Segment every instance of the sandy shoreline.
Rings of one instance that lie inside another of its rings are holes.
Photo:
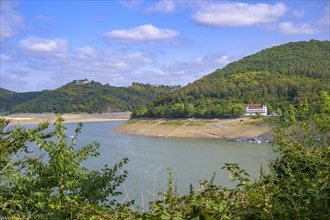
[[[112,130],[115,132],[131,135],[150,136],[162,138],[174,137],[193,138],[222,138],[226,139],[231,138],[253,138],[258,137],[267,138],[271,138],[272,134],[272,128],[259,119],[242,118],[236,119],[223,119],[225,120],[215,119],[210,120],[204,119],[187,119],[167,120],[163,119],[145,120],[137,119],[129,120],[131,112],[120,112],[116,113],[88,114],[87,113],[69,114],[62,114],[65,123],[80,122],[94,122],[103,121],[128,120]],[[51,123],[55,122],[56,118],[56,114],[52,113],[21,113],[4,116],[4,118],[11,120],[10,124],[14,125],[35,124],[42,122],[48,121]]]
[[[128,120],[130,117],[131,112],[117,112],[113,113],[91,114],[84,113],[72,114],[70,113],[62,114],[63,119],[65,120],[64,123],[81,122],[92,122],[105,121],[124,120]],[[21,113],[17,114],[13,114],[4,116],[4,118],[11,120],[10,124],[14,125],[25,124],[37,124],[41,122],[49,121],[51,123],[55,122],[56,118],[56,114],[54,113]]]
[[[197,138],[221,138],[225,139],[232,138],[254,138],[258,137],[271,139],[272,133],[272,127],[258,119],[240,118],[238,119],[227,119],[223,120],[217,119],[208,120],[200,119],[172,120],[165,120],[161,119],[155,120],[129,120],[112,130],[115,132],[132,135],[152,136],[161,138],[174,137]]]

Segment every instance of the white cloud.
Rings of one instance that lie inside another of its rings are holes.
[[[95,58],[97,55],[96,51],[92,48],[88,46],[87,46],[85,47],[84,47],[76,49],[76,56],[81,59],[86,59]]]
[[[233,58],[222,54],[208,54],[208,55],[197,57],[187,61],[178,61],[169,63],[165,65],[160,66],[154,65],[150,65],[143,67],[138,68],[132,72],[131,76],[130,76],[133,81],[156,84],[181,85],[185,85],[194,81],[214,71],[219,68],[223,67],[233,60]]]
[[[155,12],[166,13],[170,13],[176,10],[176,5],[174,1],[168,0],[162,0],[160,1],[159,1],[152,6],[147,9],[146,11],[149,12]]]
[[[193,15],[193,21],[197,23],[202,25],[218,27],[229,26],[237,26],[254,25],[260,23],[267,23],[274,22],[285,14],[288,8],[283,4],[279,3],[274,5],[266,4],[262,3],[258,4],[236,3],[231,3],[216,3],[207,5],[203,7]]]
[[[3,54],[0,54],[0,60],[4,62],[9,61],[11,61],[11,57],[7,55]]]
[[[27,53],[21,50],[11,55],[15,58],[15,62],[2,62],[1,73],[1,82],[3,87],[15,91],[33,91],[47,89],[54,89],[73,80],[86,78],[103,83],[107,83],[117,86],[127,86],[136,81],[145,83],[162,84],[179,84],[183,85],[192,82],[209,73],[228,64],[233,59],[224,54],[211,54],[185,61],[177,61],[162,65],[156,61],[160,52],[145,52],[133,50],[100,50],[87,46],[67,51],[67,56],[51,56],[46,53],[39,53],[40,47],[38,46]],[[42,47],[41,52],[46,50]],[[19,87],[16,86],[19,81]]]
[[[113,30],[105,33],[104,35],[106,39],[111,40],[123,42],[135,42],[150,41],[161,40],[165,40],[177,37],[179,34],[178,32],[173,30],[167,29],[161,29],[154,26],[150,24],[146,24],[146,25],[139,26],[131,29]]]
[[[279,24],[278,29],[281,33],[292,35],[305,34],[310,35],[315,34],[319,32],[320,31],[314,28],[309,24],[302,24],[296,25],[291,22],[283,22]]]
[[[32,91],[46,89],[54,89],[75,79],[86,78],[100,82],[118,86],[124,85],[128,85],[132,82],[133,75],[136,70],[154,62],[155,55],[143,52],[127,51],[98,50],[89,46],[68,50],[66,56],[55,56],[49,55],[47,47],[50,43],[46,43],[41,46],[33,47],[32,51],[21,50],[15,52],[15,62],[3,62],[1,66],[1,82],[3,87],[16,91]],[[14,83],[12,77],[18,78]],[[17,82],[21,85],[17,88]]]
[[[292,12],[292,13],[295,17],[300,18],[304,16],[305,11],[302,9],[294,9]]]
[[[328,26],[328,30],[329,29],[330,23],[330,3],[328,3],[325,8],[323,16],[318,22],[321,26],[322,25]]]
[[[52,39],[52,40],[48,39],[33,37],[28,37],[30,38],[20,40],[19,45],[20,48],[28,52],[33,53],[37,53],[54,55],[58,55],[65,54],[68,50],[68,43],[65,39],[59,38]]]
[[[35,19],[45,22],[52,22],[56,21],[55,17],[42,15],[37,15],[36,14]]]
[[[204,56],[200,56],[188,61],[174,62],[160,67],[162,71],[167,73],[166,77],[169,77],[163,80],[171,84],[179,84],[184,85],[188,83],[192,82],[214,71],[219,68],[221,68],[233,61],[233,57],[228,56],[220,53],[213,54],[208,54]]]
[[[129,0],[131,1],[123,0],[119,0],[118,2],[125,7],[129,9],[131,9],[138,8],[143,2],[143,0]]]
[[[231,57],[230,59],[227,55],[219,54],[215,53],[217,54],[209,54],[205,56],[199,57],[198,57],[189,64],[189,65],[198,66],[202,66],[206,68],[208,66],[212,67],[214,69],[218,69],[216,68],[222,67],[227,64],[230,63]]]
[[[15,35],[21,30],[25,28],[26,28],[23,17],[16,11],[16,6],[17,8],[18,4],[16,1],[1,1],[0,18],[0,36],[1,40],[11,37]]]

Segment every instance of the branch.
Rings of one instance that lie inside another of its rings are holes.
[[[18,151],[13,157],[1,171],[2,172],[6,170],[9,166],[15,159],[19,153],[23,150],[23,147],[21,147]]]

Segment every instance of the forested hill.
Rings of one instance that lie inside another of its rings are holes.
[[[0,112],[8,112],[10,109],[16,105],[26,102],[35,98],[47,92],[45,89],[44,91],[30,92],[18,93],[8,90],[1,88],[0,89]]]
[[[238,117],[243,114],[244,104],[249,103],[261,103],[267,105],[269,113],[275,111],[281,114],[289,109],[290,104],[296,105],[307,97],[310,105],[318,99],[320,90],[330,92],[330,42],[312,40],[308,42],[295,42],[269,48],[230,64],[174,92],[167,94],[156,99],[151,106],[140,108],[133,113],[133,117],[178,117],[225,118]]]
[[[134,83],[128,87],[115,87],[107,84],[105,85],[93,81],[85,83],[80,83],[74,81],[63,86],[55,90],[45,92],[36,97],[25,102],[10,106],[7,109],[10,113],[19,112],[42,113],[40,112],[58,112],[63,113],[82,112],[95,113],[121,111],[131,111],[144,105],[159,96],[176,89],[180,88],[180,86],[174,86],[154,85],[138,83]],[[3,100],[10,99],[5,95],[1,95],[0,101],[2,106]]]

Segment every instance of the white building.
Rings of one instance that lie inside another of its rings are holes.
[[[262,104],[246,104],[244,107],[244,115],[249,116],[257,115],[257,113],[264,116],[267,116],[267,106],[266,106]]]

